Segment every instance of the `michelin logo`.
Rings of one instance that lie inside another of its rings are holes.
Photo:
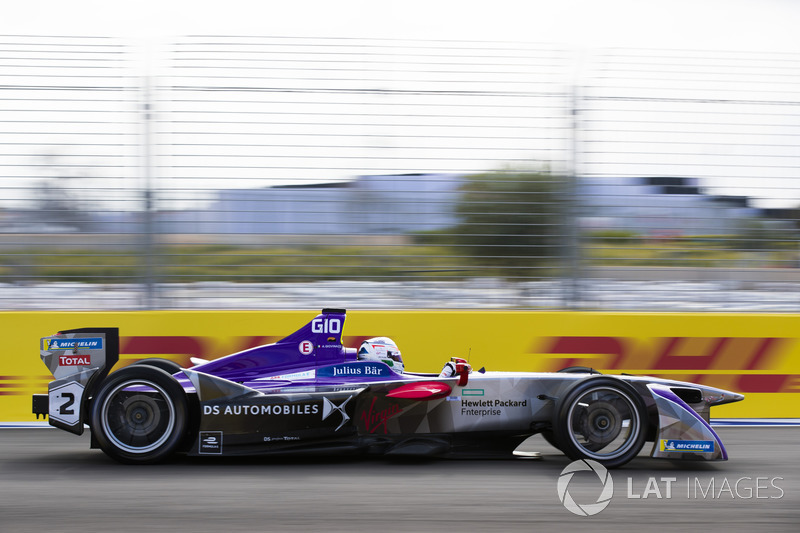
[[[75,338],[71,339],[61,338],[57,338],[53,339],[45,339],[46,343],[46,347],[44,349],[49,351],[58,350],[83,349],[102,349],[103,339],[101,338]]]
[[[660,439],[660,451],[673,452],[713,453],[715,449],[715,445],[714,441],[700,441],[686,440]]]

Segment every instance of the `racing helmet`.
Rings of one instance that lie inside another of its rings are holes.
[[[361,360],[382,362],[388,365],[394,372],[401,373],[405,370],[400,350],[392,339],[385,337],[377,337],[366,340],[362,343],[358,351],[358,359]]]

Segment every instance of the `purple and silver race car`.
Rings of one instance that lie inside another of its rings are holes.
[[[41,339],[41,357],[54,376],[46,395],[33,395],[33,413],[48,415],[51,425],[80,435],[89,425],[92,445],[124,463],[154,463],[180,452],[195,456],[218,456],[313,452],[456,457],[509,457],[526,438],[539,433],[571,459],[593,459],[608,467],[620,467],[638,454],[646,442],[653,442],[651,457],[675,459],[726,460],[727,452],[709,422],[710,406],[743,400],[740,394],[685,382],[630,375],[602,375],[582,367],[551,373],[473,371],[464,359],[450,361],[451,375],[403,372],[399,352],[382,350],[376,358],[361,358],[357,349],[342,346],[345,309],[325,309],[315,319],[282,340],[183,369],[169,360],[147,359],[108,374],[119,358],[119,337],[117,328],[85,328],[66,331]]]

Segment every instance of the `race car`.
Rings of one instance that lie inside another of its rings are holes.
[[[709,423],[710,406],[743,400],[742,394],[695,384],[634,375],[603,375],[581,366],[550,373],[473,371],[466,360],[453,358],[448,365],[452,375],[405,372],[399,350],[384,350],[375,358],[362,358],[358,349],[342,346],[342,334],[346,317],[345,309],[324,309],[314,319],[282,340],[183,368],[166,359],[147,359],[109,373],[120,357],[118,328],[85,328],[69,330],[41,339],[40,356],[54,376],[47,393],[33,396],[33,414],[49,416],[50,425],[80,435],[87,425],[91,431],[91,446],[124,463],[153,463],[166,460],[177,453],[214,457],[255,454],[342,453],[452,457],[511,457],[524,440],[537,433],[571,459],[592,459],[609,468],[620,467],[638,455],[646,442],[653,442],[651,457],[673,459],[727,460],[727,451]]]

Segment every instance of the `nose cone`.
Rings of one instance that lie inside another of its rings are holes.
[[[730,391],[708,387],[700,387],[703,391],[703,397],[705,402],[710,405],[720,405],[742,401],[745,397],[744,395]]]

